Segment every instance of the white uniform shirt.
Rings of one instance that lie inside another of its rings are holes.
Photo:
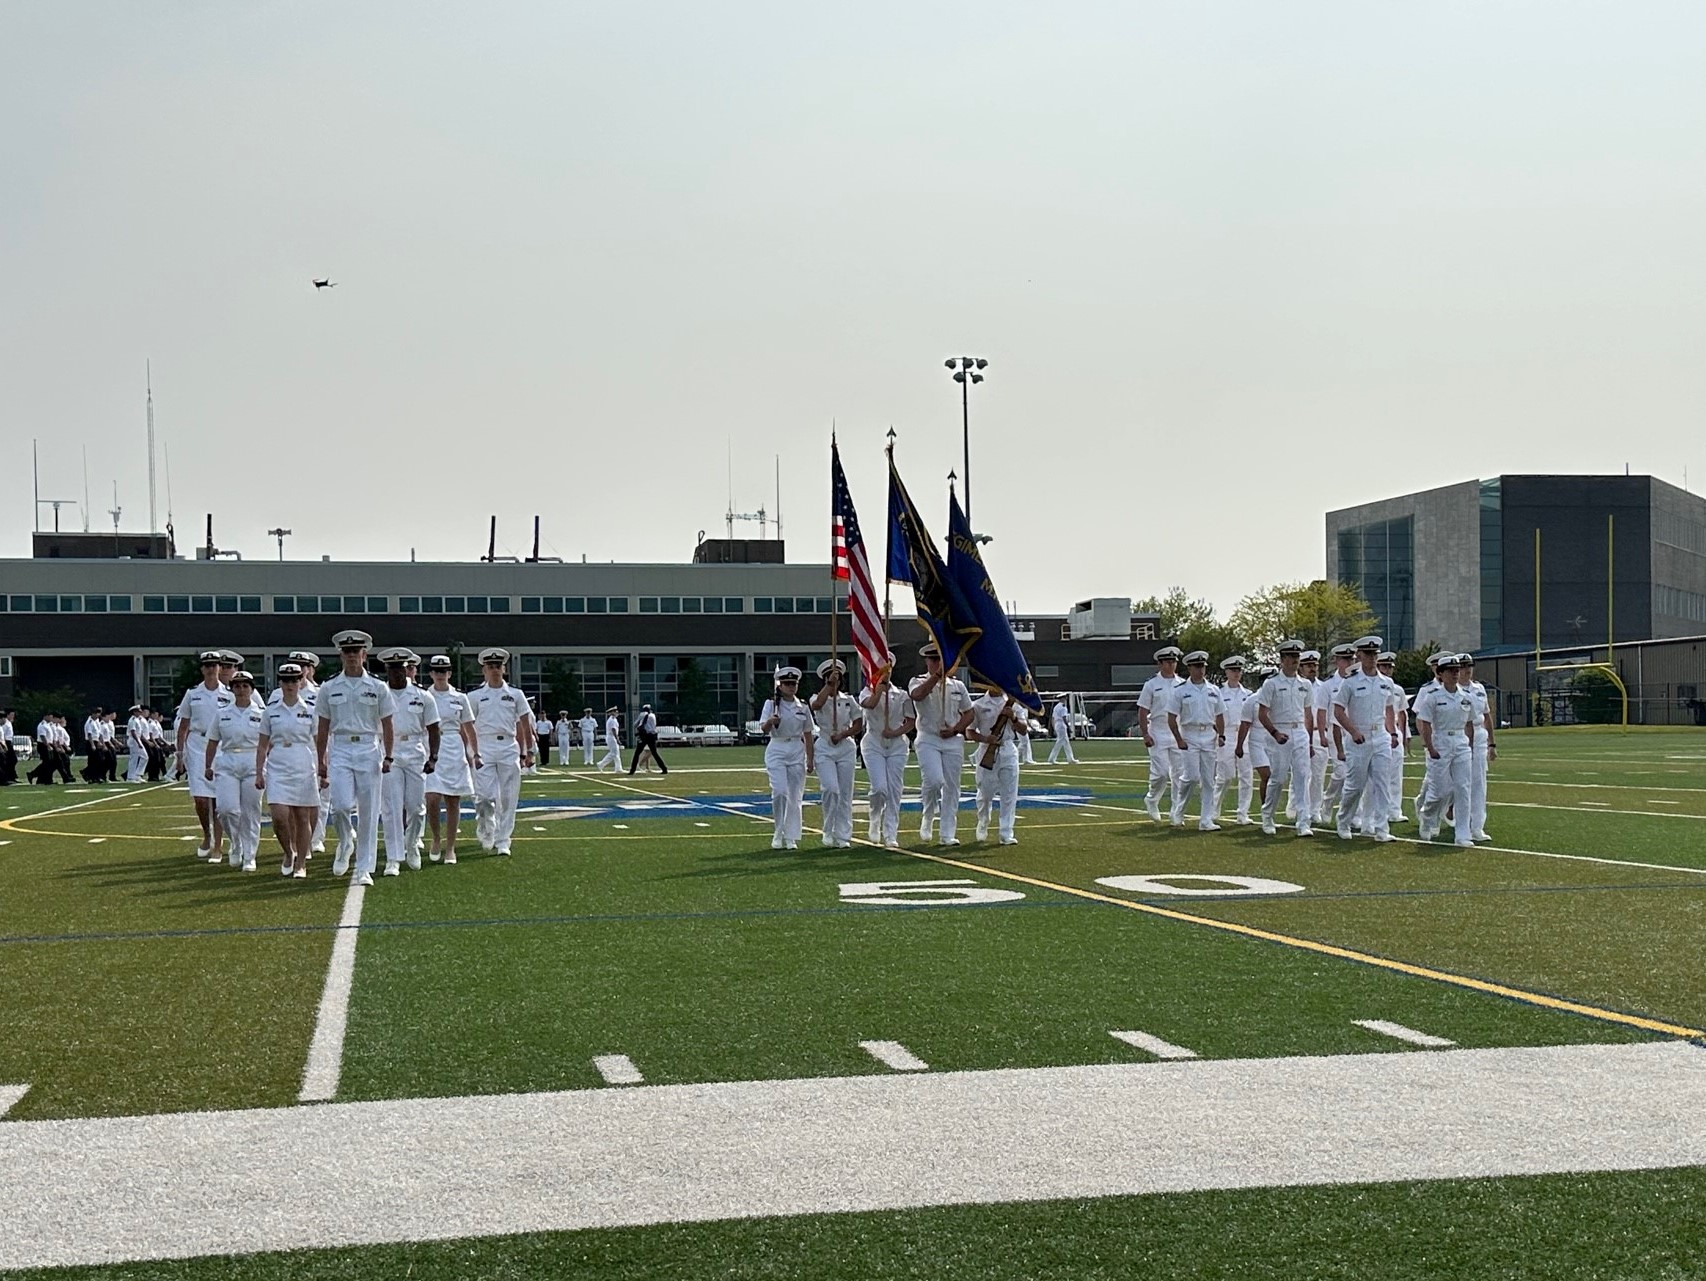
[[[187,690],[180,704],[175,720],[179,723],[188,722],[190,737],[205,738],[208,728],[221,710],[232,705],[233,697],[223,685],[211,690],[201,683]]]
[[[908,690],[913,706],[913,713],[920,740],[943,741],[939,731],[955,724],[965,712],[972,710],[973,701],[964,683],[953,677],[943,677],[936,687],[921,698],[915,693],[928,678],[921,677],[911,683]]]
[[[1318,714],[1317,720],[1324,720],[1327,728],[1323,732],[1328,736],[1326,741],[1331,742],[1331,730],[1334,723],[1334,718],[1332,713],[1333,701],[1344,681],[1344,677],[1335,671],[1328,676],[1314,681],[1312,689],[1312,707]]]
[[[909,741],[902,732],[891,738],[883,738],[883,730],[901,731],[907,718],[913,715],[912,703],[907,695],[890,685],[886,685],[871,708],[861,708],[860,713],[866,721],[866,732],[864,740],[864,750],[867,754],[873,751],[885,754],[904,754],[909,748]],[[869,686],[865,695],[869,698]]]
[[[441,723],[441,715],[437,701],[429,691],[409,682],[400,690],[391,690],[394,701],[393,724],[394,751],[399,757],[410,756],[423,762],[431,749],[427,727]]]
[[[468,696],[459,690],[452,688],[440,691],[433,687],[427,691],[437,706],[441,728],[440,754],[450,751],[459,752],[463,751],[460,726],[474,722],[474,715]]]
[[[304,746],[312,747],[316,733],[316,719],[315,708],[299,697],[297,704],[287,705],[281,700],[268,705],[263,715],[262,730],[269,741],[269,768],[273,765],[276,753],[283,749],[298,749]],[[282,760],[288,761],[292,758],[287,754]]]
[[[844,733],[854,722],[863,716],[863,712],[851,694],[840,693],[825,700],[821,709],[816,709],[812,712],[819,736],[819,745],[820,750],[840,752],[854,750],[856,739],[852,736],[844,737],[841,742],[832,745],[829,738],[832,732]]]
[[[1052,724],[1057,734],[1062,731],[1069,731],[1070,721],[1070,712],[1066,703],[1062,701],[1056,703],[1051,714]]]
[[[974,726],[983,737],[985,745],[993,731],[1007,700],[1006,695],[998,693],[987,693],[975,701],[973,706]],[[1016,705],[1013,714],[1002,727],[998,739],[998,747],[1003,748],[1015,747],[1024,709]],[[981,756],[982,749],[981,744],[977,752]]]
[[[597,735],[598,724],[595,717],[589,715],[584,717],[578,722],[581,735],[581,741],[583,745],[589,745],[594,743]],[[567,742],[566,738],[563,742]]]
[[[0,743],[10,745],[15,737],[15,733],[11,721],[0,720]]]
[[[235,704],[222,710],[208,728],[206,737],[209,743],[217,743],[219,748],[217,764],[230,772],[241,772],[252,767],[257,744],[263,729],[265,709],[260,700],[251,696],[250,705],[245,708]],[[201,767],[202,761],[192,763]]]
[[[1449,691],[1440,683],[1433,682],[1432,688],[1418,695],[1416,711],[1418,722],[1431,724],[1438,749],[1438,738],[1443,735],[1462,737],[1476,721],[1475,701],[1463,690]]]
[[[382,719],[395,713],[395,698],[385,682],[369,674],[350,676],[341,673],[321,685],[316,703],[316,716],[330,725],[330,742],[374,744],[380,732]]]
[[[1408,711],[1409,705],[1408,696],[1402,687],[1389,677],[1387,679],[1390,686],[1390,699],[1393,711],[1395,725],[1401,740],[1406,740],[1410,736]]]
[[[1224,720],[1224,732],[1228,743],[1234,743],[1238,725],[1248,718],[1244,716],[1244,707],[1253,697],[1253,691],[1241,684],[1237,686],[1225,685],[1220,688]]]
[[[1304,725],[1306,709],[1310,708],[1311,682],[1301,676],[1287,676],[1283,672],[1267,677],[1252,701],[1259,708],[1267,708],[1269,719],[1280,732],[1289,736],[1291,731]]]
[[[98,744],[103,741],[103,722],[93,717],[88,717],[85,722],[83,730],[86,742],[90,744]]]
[[[1181,729],[1213,730],[1216,717],[1224,717],[1224,706],[1219,688],[1205,681],[1199,684],[1188,680],[1173,691],[1171,713],[1176,715]]]
[[[555,722],[555,731],[553,740],[561,753],[566,753],[570,746],[572,741],[571,727],[572,723],[565,714]]]
[[[770,740],[786,742],[803,741],[816,730],[811,711],[805,700],[797,698],[791,701],[780,699],[765,700],[760,719],[761,724],[767,723],[773,714],[780,717],[780,724],[769,732]]]
[[[519,754],[517,731],[521,722],[531,718],[530,706],[525,694],[504,682],[496,687],[483,684],[468,695],[481,755]]]
[[[1334,708],[1345,708],[1345,718],[1356,731],[1365,736],[1385,731],[1385,717],[1391,698],[1392,682],[1377,672],[1368,675],[1360,670],[1347,677],[1334,697]]]
[[[1489,700],[1484,685],[1472,680],[1465,683],[1460,683],[1459,690],[1470,698],[1475,707],[1476,723],[1484,728],[1486,716],[1489,710]],[[1481,741],[1486,742],[1484,735]]]
[[[1165,736],[1168,732],[1167,714],[1173,710],[1173,697],[1178,686],[1186,682],[1177,676],[1169,678],[1158,674],[1145,682],[1137,701],[1138,708],[1148,710],[1148,733],[1153,737]]]
[[[620,741],[621,732],[619,718],[613,714],[606,718],[605,726],[606,744],[616,743]]]

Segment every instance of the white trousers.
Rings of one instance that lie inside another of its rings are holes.
[[[1332,790],[1336,797],[1337,784],[1342,782],[1335,755],[1330,746],[1324,747],[1318,741],[1311,762],[1311,780],[1309,809],[1312,822],[1324,822],[1328,813],[1329,797],[1328,777],[1330,769],[1336,785]]]
[[[354,867],[357,875],[374,873],[377,862],[378,829],[381,801],[381,753],[377,744],[340,744],[334,741],[328,751],[329,806],[332,820],[341,840],[352,840],[354,844]]]
[[[586,736],[582,742],[583,764],[587,766],[593,766],[595,757],[595,742],[593,736]],[[568,753],[564,752],[564,762],[566,763]]]
[[[239,866],[254,862],[259,848],[262,811],[262,792],[254,786],[253,754],[248,752],[230,754],[241,759],[227,767],[222,751],[215,767],[216,803],[222,829],[230,842],[229,857],[230,864]]]
[[[1485,836],[1487,809],[1487,782],[1489,759],[1485,734],[1481,731],[1483,727],[1478,726],[1476,736],[1471,748],[1470,809],[1472,820],[1470,831],[1475,836]]]
[[[964,740],[959,737],[947,739],[921,733],[916,744],[922,781],[921,788],[922,810],[920,835],[928,839],[938,818],[940,822],[940,841],[945,842],[956,839],[964,754]]]
[[[1235,756],[1236,742],[1235,734],[1231,734],[1217,752],[1216,795],[1213,810],[1217,817],[1224,813],[1226,798],[1235,779],[1237,786],[1236,818],[1240,821],[1248,821],[1253,793],[1253,756],[1247,742],[1243,758]]]
[[[1447,807],[1452,810],[1455,841],[1460,846],[1471,846],[1473,806],[1471,797],[1472,753],[1468,742],[1462,734],[1443,734],[1435,736],[1435,748],[1440,754],[1439,760],[1425,755],[1426,770],[1423,796],[1418,805],[1418,822],[1422,839],[1431,840],[1439,833]]]
[[[898,827],[904,787],[904,772],[908,757],[906,750],[887,753],[867,749],[864,758],[869,781],[869,839],[887,844],[898,839]],[[892,740],[904,744],[906,739]]]
[[[803,800],[806,776],[806,765],[803,745],[777,746],[774,739],[765,756],[765,765],[771,788],[774,837],[787,845],[797,845],[803,828]]]
[[[1034,753],[1031,735],[1026,731],[1019,737],[1017,745],[1018,760],[1020,764],[1034,764]]]
[[[976,767],[977,791],[977,835],[979,840],[986,839],[992,808],[998,807],[998,836],[1004,842],[1013,840],[1019,777],[1019,761],[1017,748],[1012,744],[1005,744],[997,750],[994,766],[986,769],[980,762]],[[980,746],[978,759],[981,763],[982,750]]]
[[[1217,766],[1217,749],[1216,738],[1212,726],[1205,734],[1184,730],[1188,747],[1182,753],[1174,746],[1178,776],[1175,784],[1170,819],[1174,825],[1182,823],[1188,806],[1193,797],[1199,797],[1199,828],[1206,828],[1212,824],[1215,806],[1215,778]]]
[[[507,850],[510,846],[515,826],[521,779],[519,756],[490,757],[481,752],[482,763],[475,778],[477,819],[490,832],[493,849]]]
[[[609,765],[615,772],[621,772],[623,768],[621,743],[619,738],[610,738],[607,742],[606,751],[597,764],[597,770],[602,771]]]
[[[1387,775],[1386,797],[1390,807],[1389,822],[1404,822],[1403,799],[1403,777],[1407,754],[1405,750],[1408,741],[1400,737],[1400,747],[1389,752]]]
[[[423,759],[409,761],[395,760],[391,770],[382,779],[384,845],[388,863],[400,863],[415,849],[425,825],[425,780]]]
[[[1063,754],[1068,763],[1077,764],[1072,748],[1069,729],[1066,725],[1057,725],[1055,729],[1055,740],[1048,758],[1048,764],[1056,764]]]
[[[1340,837],[1351,836],[1353,819],[1357,818],[1366,795],[1369,807],[1363,818],[1365,830],[1376,835],[1387,832],[1391,804],[1386,795],[1391,750],[1389,736],[1383,727],[1365,731],[1364,743],[1358,744],[1347,736],[1344,743],[1346,755],[1345,779],[1337,813],[1337,830]]]
[[[147,762],[147,754],[145,746],[136,738],[127,736],[127,782],[139,782],[145,778]]]
[[[823,839],[826,846],[852,842],[852,806],[856,753],[851,740],[846,740],[839,748],[816,751],[814,763],[820,786],[820,804],[823,820]]]
[[[1151,735],[1155,740],[1155,746],[1148,748],[1148,783],[1146,797],[1146,805],[1153,815],[1158,812],[1163,794],[1171,788],[1176,798],[1178,789],[1180,764],[1175,744],[1165,728],[1156,731],[1152,721]]]
[[[1266,745],[1270,774],[1266,795],[1262,805],[1263,827],[1275,827],[1275,816],[1280,796],[1289,783],[1302,787],[1310,777],[1310,737],[1301,726],[1290,728],[1281,726],[1280,731],[1288,736],[1283,744],[1270,737]],[[1300,808],[1297,819],[1297,831],[1302,832],[1311,830],[1305,806]]]

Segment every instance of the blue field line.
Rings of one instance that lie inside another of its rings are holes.
[[[771,803],[769,793],[739,793],[718,796],[638,797],[628,793],[617,796],[526,798],[518,804],[518,818],[541,811],[576,811],[566,817],[577,819],[620,817],[627,819],[673,819],[751,815],[756,818],[771,816]],[[1019,809],[1052,809],[1080,806],[1099,798],[1089,789],[1045,788],[1026,788],[1021,790],[1018,800]],[[962,791],[960,809],[976,809],[975,790]],[[915,796],[902,802],[903,811],[919,811],[922,801]]]
[[[907,904],[862,904],[823,908],[757,909],[705,912],[562,915],[496,918],[456,918],[416,921],[364,922],[355,927],[363,931],[472,928],[573,924],[680,922],[871,914],[945,908],[939,901]],[[249,935],[334,933],[345,927],[333,923],[137,931],[86,932],[69,934],[0,936],[0,945],[122,941],[150,941]],[[983,910],[1090,908],[1100,906],[1092,901],[1067,898],[1044,900],[1030,899],[976,905]]]

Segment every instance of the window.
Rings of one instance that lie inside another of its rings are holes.
[[[836,609],[838,613],[845,614],[850,614],[851,610],[850,597],[846,596],[838,596],[836,599]]]
[[[681,597],[664,597],[659,600],[661,612],[668,614],[676,614],[681,612]]]
[[[87,595],[82,598],[84,612],[93,613],[103,613],[108,612],[108,597],[99,595]]]
[[[189,596],[166,596],[166,613],[191,613],[191,601]]]
[[[488,598],[481,596],[471,596],[466,598],[467,612],[471,614],[484,614],[488,612]]]
[[[542,612],[541,605],[541,598],[524,596],[520,598],[522,614],[534,614]]]
[[[795,603],[794,598],[784,597],[774,598],[774,612],[779,613],[793,613]]]
[[[404,613],[421,613],[421,598],[417,596],[402,596],[398,598],[399,612]]]
[[[363,596],[344,596],[342,600],[342,611],[348,613],[367,613],[367,598]]]
[[[132,598],[128,595],[112,595],[107,598],[109,612],[130,612],[132,608]]]
[[[1147,668],[1137,665],[1112,664],[1110,668],[1110,682],[1115,687],[1141,687],[1145,682]],[[1058,678],[1058,668],[1048,670],[1048,674]],[[1041,676],[1045,673],[1040,667],[1036,675]]]
[[[7,655],[0,655],[0,678],[10,678],[12,675],[12,663],[11,656]]]
[[[367,612],[374,613],[389,613],[389,598],[385,596],[368,596],[367,601]]]
[[[703,613],[723,613],[723,598],[715,597],[705,597],[703,600]]]
[[[440,614],[445,612],[445,598],[441,596],[421,596],[419,600],[420,612],[428,614]]]
[[[703,612],[701,598],[689,597],[682,597],[681,602],[681,612],[697,614]]]
[[[578,597],[565,597],[563,601],[563,613],[578,614],[588,612],[587,598]]]
[[[1415,645],[1413,617],[1414,611],[1413,572],[1414,568],[1413,517],[1408,516],[1344,529],[1338,532],[1339,582],[1357,587],[1378,619],[1387,644],[1397,650]]]
[[[600,597],[587,597],[586,602],[586,612],[593,614],[603,614],[608,612],[608,603],[606,598]]]
[[[641,596],[638,600],[640,614],[659,613],[659,600],[655,597]]]
[[[1503,564],[1502,485],[1498,478],[1479,483],[1479,559],[1481,642],[1484,647],[1492,647],[1503,642]]]
[[[238,613],[238,603],[236,595],[230,596],[216,596],[215,601],[215,611],[221,613]]]
[[[297,596],[296,601],[296,610],[300,613],[308,613],[312,614],[321,612],[319,596]]]
[[[449,614],[462,614],[467,612],[467,598],[459,596],[455,597],[443,597],[443,612]]]
[[[764,597],[754,598],[754,613],[769,613],[773,612],[773,605],[772,598]]]
[[[273,613],[296,613],[296,598],[292,596],[274,596],[273,601]]]
[[[39,595],[34,598],[34,610],[39,613],[58,612],[59,598],[54,595]]]
[[[214,598],[210,596],[198,596],[191,596],[191,612],[200,613],[214,613]]]
[[[83,597],[78,595],[60,595],[59,600],[59,606],[60,612],[69,613],[83,612]]]
[[[608,607],[608,613],[629,613],[629,599],[624,597],[607,597]]]
[[[1037,665],[1032,674],[1038,679],[1058,679],[1059,675],[1058,665]]]
[[[828,614],[834,612],[834,606],[832,598],[817,598],[816,603],[816,612],[822,614]]]
[[[813,598],[794,598],[794,611],[798,613],[811,613],[816,611],[816,603]],[[826,602],[823,612],[829,613]]]
[[[9,597],[10,612],[30,612],[32,608],[32,598],[27,595],[13,595]]]
[[[733,614],[744,613],[744,598],[724,598],[723,603],[724,612]]]
[[[166,612],[165,596],[145,596],[143,598],[143,611],[151,613]]]
[[[547,597],[543,599],[544,612],[554,614],[559,614],[563,612],[564,602],[562,597]]]
[[[245,613],[259,613],[262,609],[261,598],[257,596],[241,596],[239,600],[239,611]]]
[[[490,613],[509,613],[511,606],[511,598],[494,596],[487,599]]]

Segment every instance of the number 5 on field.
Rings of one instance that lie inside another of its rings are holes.
[[[968,879],[949,880],[921,880],[896,882],[842,883],[839,888],[842,902],[872,905],[955,905],[1000,903],[1024,899],[1024,894],[1016,891],[980,886]]]

